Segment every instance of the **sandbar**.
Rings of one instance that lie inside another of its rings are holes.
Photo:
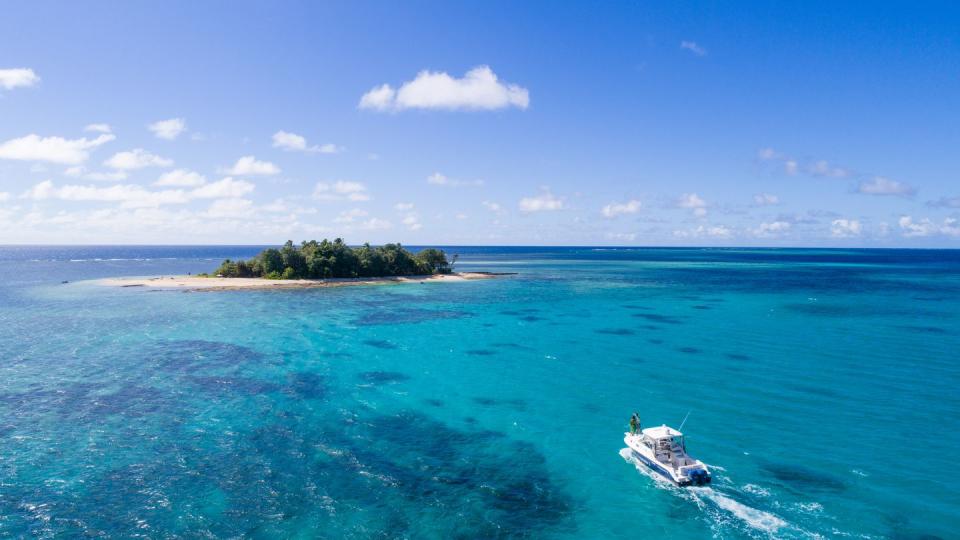
[[[110,278],[98,280],[101,285],[117,287],[139,287],[192,290],[284,289],[313,288],[403,283],[452,282],[485,279],[508,275],[504,273],[482,272],[456,272],[448,274],[440,274],[417,276],[405,276],[370,278],[345,278],[277,280],[261,278],[242,278],[208,277],[187,275],[175,276],[163,276],[139,278]]]

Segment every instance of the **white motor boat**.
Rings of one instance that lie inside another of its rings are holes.
[[[633,456],[661,475],[680,486],[701,485],[709,484],[711,480],[711,473],[704,463],[687,455],[684,437],[681,432],[665,425],[643,429],[638,433],[625,433],[624,441],[630,449]]]

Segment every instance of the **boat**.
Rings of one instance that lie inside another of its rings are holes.
[[[643,429],[636,433],[625,432],[624,441],[630,450],[633,457],[641,461],[651,469],[679,486],[696,486],[708,484],[712,481],[711,474],[707,466],[702,462],[689,456],[686,452],[685,439],[681,432],[665,425]]]

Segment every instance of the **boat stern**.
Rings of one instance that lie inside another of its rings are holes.
[[[712,476],[708,470],[704,467],[699,467],[683,471],[683,476],[679,479],[678,484],[682,486],[701,486],[710,484],[712,481]]]

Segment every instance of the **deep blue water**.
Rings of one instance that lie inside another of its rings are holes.
[[[558,538],[715,537],[957,538],[960,498],[954,459],[960,446],[960,252],[930,250],[458,248],[461,269],[518,273],[494,280],[305,290],[190,292],[103,287],[90,280],[104,277],[183,274],[211,270],[224,258],[252,257],[260,247],[0,247],[0,537],[147,536],[387,538],[514,537]],[[665,485],[620,455],[626,419],[637,409],[647,424],[678,424],[687,413],[688,449],[716,470],[713,488],[682,490]]]

